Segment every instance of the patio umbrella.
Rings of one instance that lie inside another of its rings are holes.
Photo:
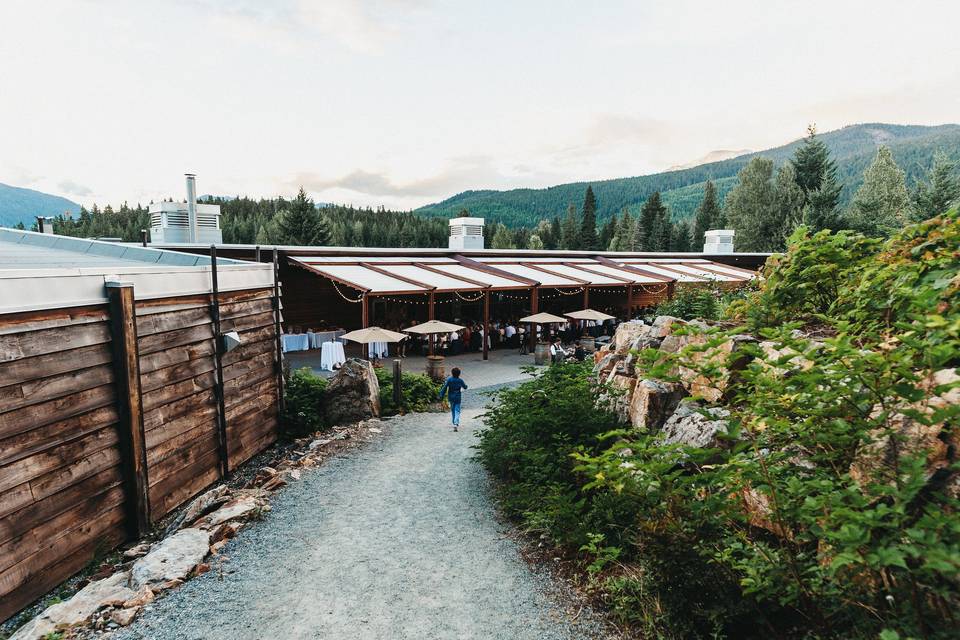
[[[390,343],[399,342],[407,338],[407,336],[401,333],[395,332],[374,326],[350,332],[340,336],[343,339],[363,344],[379,342],[386,342]]]
[[[547,324],[562,324],[567,322],[566,318],[560,317],[546,312],[542,312],[529,316],[520,319],[520,322],[529,323],[534,326],[531,327],[531,340],[535,340],[536,333],[536,325]]]
[[[430,336],[429,349],[429,355],[434,355],[434,343],[433,336],[439,334],[444,334],[463,329],[463,326],[436,320],[432,320],[404,329],[405,333],[406,332]]]
[[[586,309],[563,314],[566,316],[573,319],[582,320],[592,320],[602,322],[607,320],[616,319],[612,316],[592,309]]]

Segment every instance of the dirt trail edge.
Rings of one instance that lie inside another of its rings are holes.
[[[561,639],[605,637],[602,626],[588,610],[574,612],[548,575],[532,571],[524,562],[506,524],[498,522],[486,473],[471,458],[483,400],[471,391],[460,433],[449,432],[447,414],[414,414],[387,421],[383,439],[324,464],[275,496],[267,519],[243,531],[224,551],[229,560],[155,603],[132,626],[113,635],[118,640],[360,638],[445,638]]]

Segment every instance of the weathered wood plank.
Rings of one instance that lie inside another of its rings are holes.
[[[251,372],[265,369],[271,371],[273,367],[273,361],[272,355],[270,353],[239,361],[224,369],[224,383],[228,382]]]
[[[0,388],[0,414],[68,395],[72,393],[114,383],[113,367],[109,364],[105,364],[44,378],[40,378],[7,387]]]
[[[152,487],[151,493],[152,504],[158,517],[162,517],[206,488],[219,479],[218,458],[218,452],[214,449],[198,459],[193,467],[184,468],[180,474],[176,474]]]
[[[156,352],[141,357],[140,363],[141,373],[146,374],[174,365],[184,363],[194,359],[213,358],[214,344],[212,340],[200,342]]]
[[[190,360],[141,375],[141,383],[144,394],[175,383],[199,377],[214,370],[213,358],[207,357]]]
[[[72,371],[109,363],[112,357],[111,351],[108,344],[99,344],[72,350],[55,352],[38,356],[11,361],[0,367],[0,387],[52,376]],[[4,392],[0,390],[0,397]]]
[[[225,319],[221,321],[221,331],[225,333],[231,331],[241,331],[268,326],[273,323],[273,313],[271,311],[257,314]]]
[[[193,394],[213,388],[214,382],[214,376],[212,372],[163,387],[143,394],[143,404],[146,418],[146,412],[151,411],[156,408]]]
[[[218,443],[217,434],[214,429],[207,433],[203,433],[184,447],[157,463],[150,466],[149,472],[151,491],[154,492],[153,487],[170,476],[186,468],[199,472],[197,461],[210,451],[217,451]],[[155,494],[151,493],[151,499],[154,499]]]
[[[118,465],[106,469],[38,502],[33,502],[28,486],[24,485],[27,490],[27,499],[22,502],[18,508],[14,500],[0,511],[0,542],[4,542],[29,530],[82,502],[89,497],[97,495],[113,487],[118,487],[122,481],[122,475]]]
[[[141,355],[146,355],[157,351],[179,346],[213,339],[213,329],[211,323],[147,336],[139,339],[139,350]]]
[[[195,308],[210,308],[210,295],[198,295],[138,301],[137,306],[137,317],[167,312]],[[272,296],[272,289],[256,289],[226,292],[220,294],[221,305]]]
[[[104,321],[74,326],[65,326],[22,333],[13,333],[0,336],[0,363],[56,352],[110,342],[109,326]]]
[[[276,403],[276,378],[270,374],[263,379],[253,383],[237,393],[227,393],[225,398],[226,402],[227,415],[229,421],[231,414],[231,409],[237,406],[248,402],[251,397],[262,398],[269,402]]]
[[[154,465],[174,454],[193,444],[193,441],[207,433],[216,431],[216,406],[207,408],[204,412],[197,412],[189,414],[176,421],[169,423],[160,429],[155,429],[148,433],[149,446],[148,451],[148,464]]]
[[[115,403],[116,395],[113,385],[104,385],[19,409],[0,414],[0,438],[5,438],[72,417],[105,406]]]
[[[87,458],[92,454],[106,448],[115,446],[118,441],[117,430],[108,426],[77,440],[20,459],[0,468],[0,493],[20,484],[25,483],[54,470]]]
[[[0,315],[0,335],[29,332],[66,326],[73,326],[97,322],[106,322],[109,317],[105,306],[101,305],[93,306],[34,311]]]
[[[232,398],[243,397],[244,390],[261,382],[270,378],[277,381],[272,371],[264,367],[258,367],[256,369],[234,378],[225,384],[225,398]]]
[[[86,413],[15,435],[0,441],[0,467],[41,451],[64,444],[83,437],[93,432],[116,423],[118,419],[116,408],[112,406],[105,406]]]
[[[224,354],[223,359],[223,364],[224,368],[243,360],[267,353],[273,354],[275,350],[275,342],[271,336],[255,342],[245,342],[231,352]],[[272,326],[270,329],[272,335]]]
[[[207,406],[216,407],[216,402],[212,389],[208,389],[183,397],[172,402],[156,407],[145,414],[145,429],[147,433],[165,424],[197,410],[201,410]]]
[[[95,452],[66,466],[61,467],[50,473],[30,481],[30,490],[35,500],[40,501],[51,495],[112,467],[117,467],[122,463],[118,447],[111,446]]]

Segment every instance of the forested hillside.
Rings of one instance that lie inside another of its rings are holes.
[[[64,198],[29,189],[0,184],[0,226],[12,227],[20,223],[28,226],[34,223],[36,216],[53,216],[76,213],[81,208],[78,204]]]
[[[904,170],[909,185],[931,168],[934,152],[940,149],[954,160],[960,159],[960,125],[918,126],[873,123],[854,125],[819,135],[837,163],[837,181],[844,185],[840,195],[840,206],[848,205],[860,184],[863,172],[872,161],[879,145],[888,145],[897,164]],[[735,183],[737,173],[754,157],[763,156],[771,159],[778,167],[793,155],[803,141],[799,139],[786,145],[692,168],[643,176],[590,182],[598,202],[597,219],[603,221],[619,213],[624,206],[638,208],[654,191],[659,191],[674,220],[691,218],[702,197],[706,180],[714,181],[720,202]],[[561,216],[571,203],[580,204],[588,182],[578,182],[541,189],[518,189],[507,191],[480,190],[463,192],[439,203],[420,208],[416,212],[428,216],[450,217],[465,208],[472,214],[492,219],[512,227],[534,227],[540,220]]]

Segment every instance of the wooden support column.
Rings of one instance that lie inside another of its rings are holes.
[[[667,283],[667,300],[673,300],[675,293],[676,285],[675,281]]]
[[[490,294],[489,289],[484,290],[483,311],[483,329],[484,333],[483,338],[483,360],[488,360],[488,347],[490,340]]]
[[[590,308],[589,307],[589,287],[584,285],[583,290],[583,299],[584,309]]]
[[[216,376],[214,390],[218,408],[217,414],[219,461],[220,474],[221,478],[226,478],[229,473],[229,459],[227,439],[227,430],[222,359],[223,347],[219,301],[218,277],[216,248],[214,244],[210,248],[212,290],[210,311],[213,322],[215,371]]]
[[[626,288],[627,294],[627,320],[632,319],[633,305],[633,284],[628,284]]]
[[[370,317],[370,302],[369,297],[367,293],[363,293],[361,305],[362,309],[362,319],[361,317],[362,328],[367,328],[369,325]]]
[[[106,287],[110,308],[113,360],[119,418],[118,426],[120,446],[124,470],[124,489],[126,497],[127,529],[130,538],[137,538],[149,532],[151,523],[148,473],[142,405],[142,399],[133,284],[107,281]]]
[[[531,290],[531,315],[535,314],[539,312],[539,288],[534,286]],[[536,347],[537,341],[536,337],[537,333],[537,329],[539,325],[531,324],[530,327],[529,345],[531,353],[534,353]]]
[[[278,393],[278,417],[285,408],[284,378],[281,321],[281,307],[279,273],[279,265],[278,252],[275,247],[272,252],[273,272],[273,291],[272,306],[274,314],[275,346],[275,373],[277,377]]]
[[[428,320],[435,320],[435,292],[431,290],[428,295]],[[429,348],[429,355],[432,356],[435,354],[435,350],[436,334],[428,334]]]

